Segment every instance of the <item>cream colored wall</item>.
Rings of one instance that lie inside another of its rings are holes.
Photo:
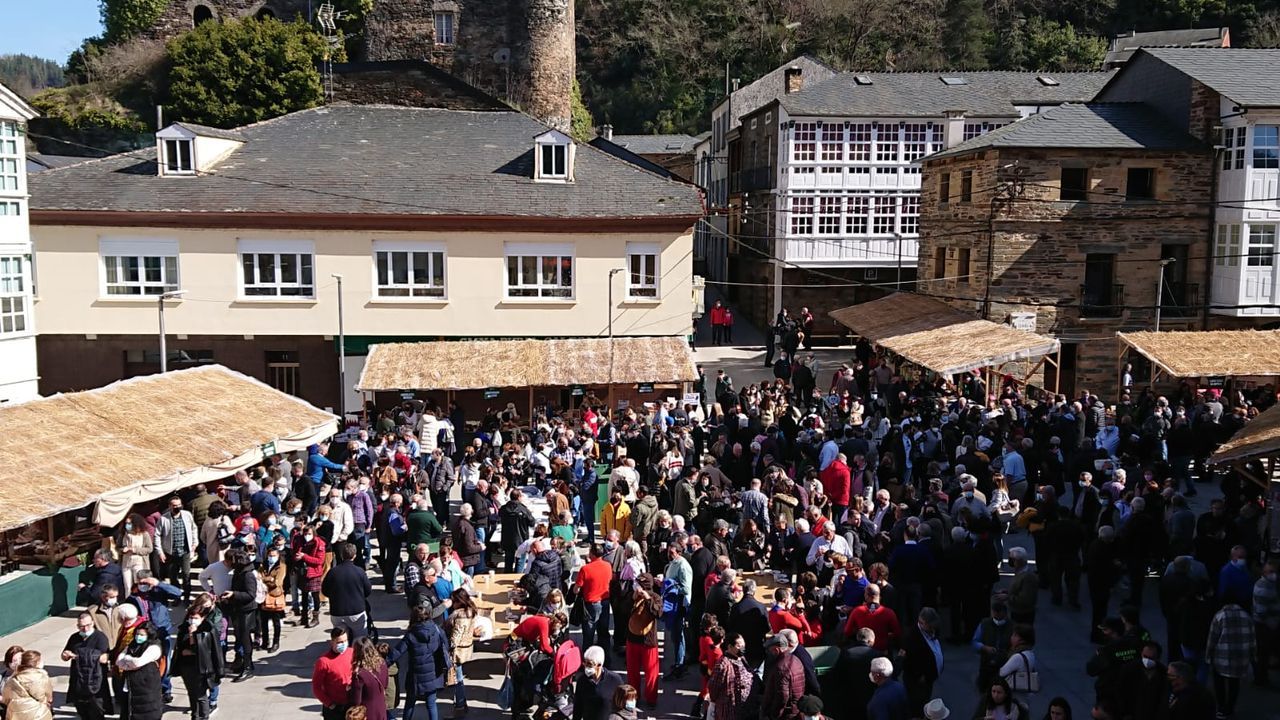
[[[185,297],[166,303],[166,323],[169,334],[209,335],[335,335],[337,322],[336,283],[331,273],[344,275],[345,330],[350,335],[496,336],[594,336],[606,334],[608,270],[624,266],[626,242],[658,243],[662,251],[659,265],[661,302],[642,304],[625,302],[625,279],[620,273],[614,280],[614,332],[618,335],[685,335],[691,331],[692,232],[635,235],[447,233],[298,232],[32,226],[39,296],[36,303],[37,326],[43,334],[150,334],[157,331],[156,300],[101,296],[99,238],[177,240],[179,244],[179,278]],[[314,243],[316,296],[314,300],[239,299],[240,267],[237,252],[237,240],[310,240]],[[447,243],[446,302],[405,304],[373,300],[373,240]],[[504,301],[504,242],[571,243],[575,246],[575,299],[571,301]]]

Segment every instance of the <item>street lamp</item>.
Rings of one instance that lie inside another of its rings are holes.
[[[164,303],[166,299],[175,299],[185,294],[186,290],[175,290],[171,291],[167,291],[157,296],[159,325],[160,372],[163,373],[167,372],[167,356],[166,335],[164,311],[165,308]]]
[[[1158,279],[1158,285],[1156,302],[1154,320],[1154,331],[1159,333],[1161,321],[1161,314],[1163,299],[1163,294],[1165,275],[1165,268],[1177,260],[1174,258],[1165,258],[1160,261],[1160,267]]]
[[[609,344],[609,371],[608,375],[609,385],[608,391],[610,406],[607,412],[612,413],[612,405],[614,358],[613,325],[614,306],[613,295],[613,280],[615,275],[619,273],[625,272],[625,268],[614,268],[609,271],[608,278],[608,318],[607,329]]]
[[[346,389],[345,358],[345,338],[342,283],[343,285],[343,274],[330,274],[337,282],[339,357],[339,380],[340,384],[339,403],[340,416],[345,430],[346,413],[345,411]]]

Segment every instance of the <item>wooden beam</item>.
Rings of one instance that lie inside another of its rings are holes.
[[[1234,470],[1247,479],[1259,485],[1264,489],[1269,489],[1269,479],[1263,478],[1255,474],[1247,468],[1247,462],[1242,460],[1236,460],[1231,464]]]

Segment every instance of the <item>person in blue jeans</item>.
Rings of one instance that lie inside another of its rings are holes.
[[[474,641],[474,620],[478,613],[476,606],[465,589],[459,588],[450,595],[451,604],[449,618],[446,625],[453,665],[450,672],[454,673],[454,717],[458,717],[467,711],[467,702],[464,681],[463,665],[471,658]]]
[[[387,658],[389,664],[398,662],[402,656],[408,660],[400,680],[406,697],[404,715],[404,720],[413,720],[418,701],[422,701],[425,706],[428,720],[440,720],[437,705],[437,694],[444,686],[446,673],[452,671],[453,663],[443,631],[432,619],[432,609],[420,605],[413,608],[409,629]],[[437,660],[444,661],[437,665]]]
[[[682,532],[671,537],[667,550],[669,562],[666,568],[662,587],[663,597],[663,616],[665,629],[666,657],[673,663],[666,677],[667,680],[682,678],[686,671],[684,666],[685,654],[685,636],[684,629],[685,617],[692,600],[693,583],[691,566],[683,555],[686,537]]]

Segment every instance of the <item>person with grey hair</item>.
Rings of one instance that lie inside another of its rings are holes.
[[[909,699],[905,688],[902,683],[893,678],[894,665],[887,657],[877,657],[871,661],[869,679],[876,687],[868,704],[866,710],[868,720],[905,720],[911,716]]]
[[[582,657],[582,668],[575,679],[574,706],[574,720],[607,720],[612,710],[612,701],[615,691],[624,684],[621,676],[604,666],[605,653],[602,647],[593,645],[585,650]]]
[[[1039,583],[1035,571],[1030,568],[1027,552],[1023,547],[1013,547],[1008,552],[1008,562],[1015,576],[1008,588],[1010,614],[1013,622],[1034,625],[1038,597]]]
[[[1085,561],[1092,612],[1091,626],[1093,629],[1091,637],[1095,643],[1101,639],[1101,632],[1098,628],[1106,617],[1111,593],[1124,569],[1115,540],[1115,530],[1110,526],[1104,526],[1098,529],[1097,537],[1088,548]]]
[[[805,689],[804,695],[821,696],[821,687],[816,670],[816,666],[812,656],[801,641],[797,632],[789,627],[777,632],[787,641],[787,651],[797,658],[804,669]]]
[[[764,647],[764,638],[770,631],[768,612],[762,603],[756,598],[757,584],[753,579],[747,579],[742,583],[741,598],[730,608],[726,629],[731,633],[736,633],[742,636],[746,644],[745,656],[749,667],[756,668],[763,662],[765,656]]]
[[[870,680],[871,662],[884,655],[875,648],[875,632],[870,628],[861,628],[854,635],[849,645],[842,649],[832,674],[833,677],[839,678],[842,707],[846,707],[846,712],[838,717],[865,719],[867,706],[876,687]]]
[[[842,536],[836,534],[836,524],[829,519],[822,523],[821,532],[810,547],[806,557],[806,564],[816,572],[831,566],[828,553],[838,553],[848,558],[854,556],[847,540]]]

